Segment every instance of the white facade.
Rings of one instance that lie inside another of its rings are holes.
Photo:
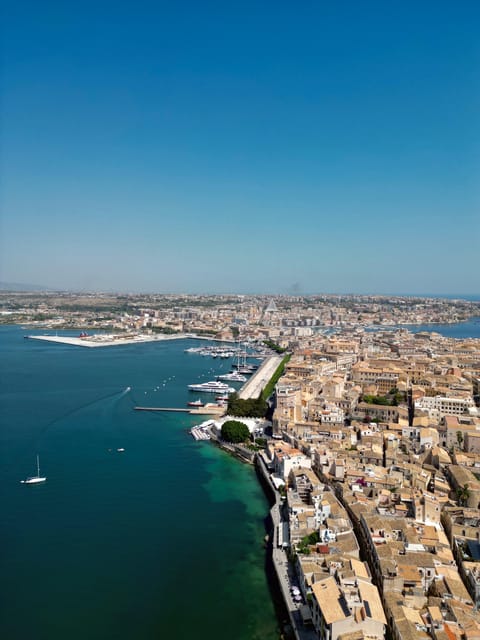
[[[433,397],[424,397],[415,401],[415,409],[428,412],[429,417],[437,420],[446,415],[477,415],[477,410],[472,397],[462,398],[437,396]]]

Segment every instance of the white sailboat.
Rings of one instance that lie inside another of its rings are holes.
[[[40,474],[39,457],[37,454],[37,475],[26,478],[25,480],[21,480],[20,482],[26,484],[35,484],[45,482],[47,478],[45,477],[41,477]]]

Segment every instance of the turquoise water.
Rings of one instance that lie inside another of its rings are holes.
[[[0,590],[0,636],[9,640],[95,639],[218,638],[264,640],[278,638],[276,617],[264,569],[264,520],[269,508],[252,468],[236,461],[208,443],[195,442],[186,431],[197,420],[186,414],[134,412],[134,405],[183,407],[192,396],[185,387],[189,382],[209,380],[215,372],[226,371],[227,363],[182,352],[194,341],[176,341],[94,349],[23,340],[24,331],[17,327],[0,327],[1,374],[0,385],[0,466],[2,575]],[[21,485],[18,480],[34,473],[37,450],[47,482],[38,486]]]

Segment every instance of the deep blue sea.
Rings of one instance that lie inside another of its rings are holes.
[[[192,396],[185,386],[191,382],[208,380],[228,367],[228,363],[183,352],[197,342],[184,340],[90,349],[23,339],[25,329],[4,326],[0,328],[0,484],[2,519],[0,538],[2,558],[0,588],[0,636],[6,640],[103,640],[184,638],[246,640],[278,638],[277,622],[265,571],[264,522],[269,506],[252,468],[237,461],[208,443],[194,441],[186,430],[200,420],[186,414],[135,412],[134,405],[183,407]],[[34,474],[37,451],[47,483],[36,486],[19,484],[21,479]]]

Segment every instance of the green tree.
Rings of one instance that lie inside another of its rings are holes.
[[[458,487],[457,490],[457,497],[458,501],[461,506],[465,506],[467,504],[468,500],[470,497],[470,491],[468,485],[469,484],[464,484],[463,487]]]
[[[464,437],[462,431],[460,431],[460,430],[456,432],[456,435],[459,448],[460,448],[461,450],[464,439]]]
[[[228,442],[235,443],[240,443],[248,441],[250,438],[250,433],[248,427],[242,422],[234,420],[230,420],[223,423],[221,431],[222,439]]]
[[[315,531],[310,534],[303,537],[298,544],[297,551],[302,554],[306,555],[310,555],[311,551],[310,547],[318,543],[320,539],[317,531]]]
[[[229,395],[228,404],[228,414],[237,417],[256,417],[261,418],[265,417],[268,407],[266,401],[260,395],[258,398],[242,399],[239,398],[237,393]]]
[[[285,352],[286,350],[287,349],[281,347],[278,344],[271,340],[264,340],[263,343],[271,349],[275,351],[280,354]]]

